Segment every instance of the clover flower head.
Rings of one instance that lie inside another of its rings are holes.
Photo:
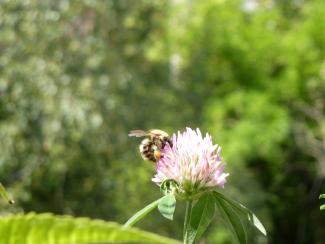
[[[217,145],[213,145],[212,138],[208,133],[203,137],[199,129],[194,130],[190,128],[186,128],[186,131],[182,133],[178,131],[178,133],[172,135],[172,146],[167,143],[161,152],[163,155],[157,163],[156,168],[156,173],[152,181],[160,185],[167,180],[173,180],[177,185],[178,194],[182,197],[191,197],[207,190],[212,190],[218,187],[223,187],[226,182],[226,178],[229,174],[224,172],[225,163],[222,162],[222,157],[220,156],[221,148]]]

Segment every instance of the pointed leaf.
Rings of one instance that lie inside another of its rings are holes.
[[[160,199],[158,205],[158,209],[163,216],[168,219],[173,220],[173,215],[175,210],[176,204],[176,200],[174,195],[173,194],[169,194]]]
[[[242,222],[240,217],[234,209],[227,202],[220,198],[215,198],[215,202],[218,207],[221,214],[221,215],[226,223],[229,223],[230,227],[230,228],[237,238],[240,244],[247,244],[247,234],[245,230],[244,224]]]
[[[189,240],[191,240],[194,242],[198,241],[199,239],[203,234],[211,222],[214,217],[215,211],[215,202],[213,195],[210,193],[206,193],[208,194],[203,195],[197,202],[192,209],[192,211],[190,219],[189,231]]]
[[[265,228],[261,222],[254,213],[242,204],[235,201],[218,192],[215,191],[214,193],[216,198],[220,198],[227,202],[230,205],[237,211],[242,215],[246,217],[244,218],[247,220],[255,227],[265,236],[267,236],[267,233]]]
[[[249,213],[247,213],[248,217],[248,219],[250,222],[251,223],[265,236],[267,236],[267,233],[265,228],[261,222],[257,217],[255,214],[253,214],[249,209]],[[246,209],[248,210],[247,207]]]

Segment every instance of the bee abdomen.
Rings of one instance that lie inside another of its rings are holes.
[[[156,162],[156,160],[154,156],[154,152],[153,148],[154,144],[152,141],[147,138],[143,140],[142,141],[139,147],[139,148],[141,155],[144,160],[147,160],[151,161]]]

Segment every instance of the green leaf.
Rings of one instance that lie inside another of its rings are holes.
[[[5,188],[2,184],[1,182],[0,184],[0,196],[6,201],[10,204],[13,204],[14,202],[14,200],[10,199],[7,192]]]
[[[174,195],[173,194],[169,194],[160,199],[158,205],[158,209],[163,216],[168,219],[173,220],[173,215],[175,210],[176,204],[176,199]]]
[[[118,224],[113,222],[108,222],[100,220],[93,220],[86,218],[74,218],[70,216],[54,216],[50,214],[37,214],[31,213],[26,215],[14,215],[0,218],[0,244],[26,244],[30,243],[53,244],[68,244],[103,243],[158,243],[165,244],[173,243],[175,244],[181,242],[151,233],[134,228],[124,228]]]
[[[246,220],[247,220],[255,227],[265,236],[267,236],[267,233],[265,228],[261,222],[254,213],[242,204],[235,201],[226,197],[226,196],[218,192],[214,191],[215,196],[218,200],[220,198],[227,202],[230,205],[237,211],[244,216]]]
[[[203,195],[197,202],[192,209],[192,212],[191,212],[189,229],[186,231],[189,231],[189,237],[190,243],[192,243],[198,241],[199,239],[203,234],[211,222],[214,217],[215,211],[215,201],[213,195],[210,193],[206,193],[208,194]]]
[[[319,199],[325,199],[325,194],[321,194],[319,197]],[[321,205],[320,208],[320,210],[325,210],[325,205]]]
[[[166,197],[166,196],[163,197],[151,203],[139,211],[130,218],[124,225],[124,227],[127,227],[132,226],[143,218],[149,213],[157,207],[160,201]]]
[[[230,224],[230,228],[237,238],[240,244],[247,244],[247,234],[245,230],[244,224],[242,222],[240,217],[237,213],[232,207],[232,206],[223,199],[221,198],[215,198],[215,202],[218,207],[221,214],[226,223]]]

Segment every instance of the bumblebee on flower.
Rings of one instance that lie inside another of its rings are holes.
[[[215,216],[215,212],[219,212],[218,216],[230,225],[237,238],[240,243],[248,243],[244,222],[249,223],[256,228],[265,236],[267,235],[266,230],[255,214],[242,204],[231,199],[219,192],[217,188],[223,188],[229,173],[224,173],[225,164],[221,156],[221,149],[217,144],[213,144],[212,138],[208,133],[203,137],[199,129],[194,130],[189,127],[183,132],[174,133],[171,137],[166,133],[160,130],[151,130],[147,132],[140,130],[135,130],[130,132],[129,136],[149,136],[149,139],[145,139],[140,146],[140,152],[144,159],[152,161],[156,164],[156,173],[152,179],[160,188],[164,196],[157,200],[151,203],[131,217],[124,225],[126,227],[132,226],[154,209],[157,207],[160,213],[166,218],[172,220],[176,205],[177,200],[184,200],[186,203],[186,208],[184,220],[183,242],[186,244],[196,243],[207,228]]]
[[[179,132],[171,136],[172,146],[167,143],[161,152],[163,156],[159,160],[156,165],[156,174],[152,180],[160,186],[164,182],[167,180],[172,180],[176,183],[177,195],[182,198],[192,198],[201,193],[209,190],[213,190],[218,187],[223,187],[226,182],[226,178],[229,174],[224,172],[225,163],[222,162],[222,157],[220,156],[221,148],[217,145],[213,145],[212,138],[208,133],[203,137],[199,129],[193,130],[187,127],[184,133]]]

